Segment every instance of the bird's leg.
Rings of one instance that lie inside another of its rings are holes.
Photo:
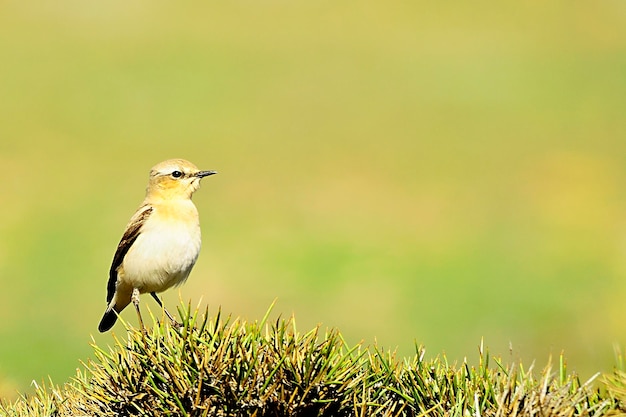
[[[132,293],[131,300],[135,307],[137,314],[141,330],[144,332],[146,331],[143,322],[142,317],[140,311],[139,303],[140,299],[140,293],[138,289],[134,288]]]
[[[174,317],[170,314],[156,294],[156,292],[150,292],[151,296],[155,299],[159,306],[162,308],[174,327],[182,327],[182,324],[177,322]]]

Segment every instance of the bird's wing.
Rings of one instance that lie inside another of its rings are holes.
[[[143,226],[154,209],[148,205],[143,205],[137,211],[128,224],[115,253],[109,274],[109,278],[107,286],[107,304],[112,300],[116,289],[117,277],[118,269],[122,263],[125,256],[134,242],[140,234]]]

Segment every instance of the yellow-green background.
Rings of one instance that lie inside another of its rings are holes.
[[[200,211],[204,243],[198,263],[179,297],[252,320],[260,318],[276,297],[275,315],[295,315],[300,329],[320,324],[339,328],[350,342],[377,343],[409,356],[415,342],[426,344],[428,356],[445,352],[452,360],[474,359],[482,336],[490,350],[506,359],[543,362],[564,350],[570,367],[585,376],[612,369],[614,344],[626,342],[626,1],[583,2],[433,2],[257,1],[207,2],[49,0],[0,2],[0,393],[10,397],[48,375],[62,384],[91,353],[90,338],[106,346],[112,334],[97,335],[110,261],[126,222],[142,198],[149,168],[161,160],[180,156],[220,174],[206,179],[194,199]],[[180,302],[176,289],[163,296],[171,309]],[[143,308],[157,309],[153,301],[144,297]],[[135,324],[131,308],[123,316]]]

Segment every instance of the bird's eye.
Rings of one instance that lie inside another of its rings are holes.
[[[173,171],[171,175],[175,178],[179,178],[183,175],[181,171],[175,170],[177,171]]]

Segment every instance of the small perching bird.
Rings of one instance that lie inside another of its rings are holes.
[[[193,194],[199,187],[201,178],[217,173],[213,171],[201,171],[194,164],[182,159],[171,159],[155,165],[151,170],[145,199],[131,219],[116,250],[110,270],[107,288],[107,307],[98,327],[99,332],[109,331],[115,323],[120,312],[132,301],[136,308],[141,328],[143,324],[139,307],[139,297],[141,293],[150,293],[161,307],[164,307],[157,295],[173,286],[182,284],[187,278],[197,259],[201,244],[201,236],[198,212],[191,198]],[[171,321],[175,322],[173,317],[165,310]]]

